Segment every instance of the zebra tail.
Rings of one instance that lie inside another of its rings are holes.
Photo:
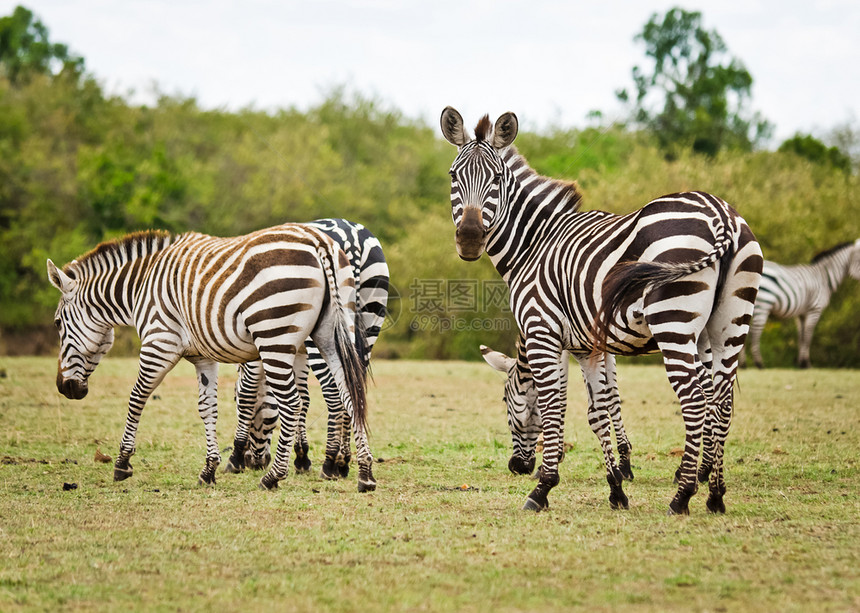
[[[343,369],[346,384],[353,406],[353,418],[357,427],[367,432],[366,372],[365,359],[362,354],[366,351],[363,339],[360,345],[353,341],[357,338],[350,332],[348,324],[348,307],[342,303],[335,272],[339,248],[334,243],[330,249],[320,250],[321,259],[329,285],[329,291],[335,308],[334,319],[335,323],[334,332],[334,339],[337,353]],[[355,313],[355,327],[358,335],[360,316]]]
[[[735,244],[727,231],[719,241],[715,243],[711,252],[696,260],[690,262],[674,263],[653,261],[649,262],[620,262],[611,269],[604,280],[601,291],[602,305],[595,317],[594,326],[594,343],[596,351],[607,351],[610,325],[617,313],[650,290],[681,279],[705,269],[721,259],[733,250]],[[721,266],[719,286],[725,281]]]

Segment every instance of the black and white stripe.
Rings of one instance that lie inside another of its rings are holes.
[[[466,135],[461,116],[449,106],[441,117],[443,135],[460,150],[451,167],[451,199],[458,252],[463,259],[476,260],[485,250],[510,289],[512,311],[523,336],[523,348],[537,392],[544,444],[539,484],[527,498],[525,509],[541,510],[548,505],[547,494],[559,482],[558,465],[563,449],[564,406],[562,352],[568,350],[580,364],[592,407],[601,406],[617,392],[606,354],[635,355],[661,351],[669,379],[681,403],[687,440],[680,470],[679,488],[669,507],[671,513],[688,513],[688,502],[697,489],[697,467],[704,436],[703,470],[710,473],[709,510],[724,512],[723,450],[733,408],[732,388],[738,360],[749,326],[762,266],[761,250],[745,221],[724,200],[698,191],[660,197],[634,213],[621,216],[599,211],[580,212],[580,195],[575,184],[539,176],[512,145],[519,126],[513,113],[503,114],[493,126],[486,117],[479,122],[474,140]],[[606,470],[612,506],[627,506],[620,469],[614,463]]]
[[[322,219],[305,224],[330,236],[347,256],[356,288],[357,310],[356,346],[367,366],[386,314],[389,284],[389,272],[382,248],[377,238],[364,225],[343,219]],[[310,470],[306,424],[309,396],[307,388],[308,365],[318,379],[328,410],[328,431],[325,458],[321,471],[323,477],[329,479],[347,476],[351,454],[349,421],[330,371],[311,338],[305,342],[307,354],[298,357],[296,367],[297,381],[302,400],[302,409],[294,446],[295,456],[294,464],[298,473]],[[260,363],[254,362],[240,366],[240,375],[237,384],[237,404],[240,422],[249,423],[248,444],[243,455],[235,450],[227,466],[228,471],[239,471],[245,466],[262,469],[268,464],[270,443],[277,420],[276,408],[260,374]]]
[[[130,396],[126,427],[113,473],[116,481],[132,476],[130,457],[134,454],[137,428],[145,403],[167,373],[184,357],[196,366],[200,392],[199,409],[207,434],[207,461],[199,482],[213,484],[220,457],[215,435],[217,362],[242,363],[260,359],[265,377],[278,406],[280,426],[284,436],[271,469],[261,480],[261,486],[272,489],[288,473],[289,447],[301,410],[293,362],[307,338],[311,336],[332,370],[341,398],[354,421],[359,470],[359,491],[373,490],[372,461],[366,435],[365,363],[355,350],[355,289],[351,266],[337,244],[319,230],[295,224],[286,224],[238,237],[220,238],[193,233],[175,235],[159,232],[142,233],[104,244],[60,270],[48,259],[48,278],[62,293],[55,318],[61,341],[57,387],[68,398],[82,398],[87,392],[88,378],[113,342],[113,328],[118,325],[135,325],[141,340],[138,377]]]
[[[800,368],[808,368],[810,364],[810,349],[814,330],[824,310],[828,305],[832,295],[847,276],[860,280],[860,239],[853,242],[842,243],[815,256],[810,264],[804,265],[785,266],[769,261],[764,262],[761,285],[757,296],[749,336],[749,347],[756,367],[763,368],[763,362],[760,349],[761,334],[770,315],[784,319],[793,318],[797,319],[798,337],[798,354],[797,363]]]

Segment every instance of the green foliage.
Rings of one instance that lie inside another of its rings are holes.
[[[748,150],[769,131],[767,124],[759,118],[750,119],[744,115],[744,107],[749,99],[753,79],[740,60],[727,56],[728,50],[718,32],[704,29],[700,12],[690,12],[674,7],[662,17],[655,13],[634,40],[645,43],[646,56],[654,63],[649,73],[636,65],[632,71],[635,88],[632,119],[655,134],[663,150],[671,157],[686,149],[712,155],[726,148]],[[630,102],[630,94],[624,89],[616,93],[623,102]]]
[[[76,76],[83,72],[84,64],[83,58],[70,54],[67,45],[50,42],[48,30],[40,20],[36,19],[31,11],[22,6],[17,6],[10,16],[0,17],[0,73],[4,74],[12,84],[18,84],[27,80],[34,74],[55,74],[61,71],[67,71]]]
[[[836,146],[828,147],[819,140],[810,135],[795,134],[795,136],[783,142],[778,149],[779,152],[793,153],[816,163],[827,164],[847,172],[851,171],[851,159]]]
[[[0,352],[27,351],[13,340],[29,330],[49,333],[58,295],[44,277],[47,257],[62,265],[103,241],[145,227],[233,236],[284,222],[341,216],[364,224],[379,237],[389,261],[393,286],[399,294],[376,353],[387,356],[478,359],[481,342],[511,352],[516,328],[497,285],[500,281],[486,257],[476,263],[464,263],[456,256],[450,212],[448,169],[456,151],[439,137],[438,129],[410,119],[380,101],[334,88],[319,106],[306,110],[224,112],[200,109],[194,99],[164,96],[152,107],[139,107],[105,95],[91,76],[35,72],[19,83],[0,76]],[[519,134],[517,146],[539,173],[577,180],[584,194],[584,206],[626,214],[655,197],[680,190],[700,189],[720,195],[736,206],[752,226],[768,259],[788,264],[809,261],[817,251],[860,236],[859,176],[791,153],[726,149],[709,158],[679,149],[671,162],[662,154],[660,138],[649,132],[614,125]],[[860,288],[850,280],[820,321],[812,351],[815,365],[860,366],[860,343],[852,341],[860,336]],[[794,327],[774,323],[766,332],[763,347],[768,364],[793,364]],[[841,129],[839,142],[851,149],[855,133],[848,127]]]

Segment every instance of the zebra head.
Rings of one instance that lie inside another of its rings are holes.
[[[480,348],[485,361],[493,368],[507,375],[504,391],[504,399],[507,409],[509,428],[512,434],[513,452],[508,465],[510,471],[515,474],[529,474],[534,470],[537,441],[542,431],[537,402],[537,392],[530,369],[526,365],[502,353],[481,344]]]
[[[60,349],[58,365],[57,384],[58,391],[70,399],[82,399],[88,394],[88,378],[112,345],[114,340],[113,326],[105,323],[94,318],[94,309],[84,303],[79,283],[73,271],[64,272],[58,268],[48,258],[47,267],[49,280],[62,294],[53,320],[60,337]]]
[[[518,121],[514,113],[508,112],[499,117],[494,126],[490,124],[488,116],[484,116],[476,126],[476,138],[470,140],[464,128],[462,116],[453,107],[445,107],[441,117],[442,133],[447,140],[458,147],[458,154],[450,168],[452,215],[456,230],[456,243],[458,254],[465,261],[476,261],[485,250],[488,234],[492,230],[500,204],[507,195],[501,186],[508,183],[504,175],[510,172],[499,153],[513,143],[518,131]]]

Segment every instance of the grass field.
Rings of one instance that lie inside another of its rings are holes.
[[[572,375],[567,435],[569,450],[547,512],[536,515],[519,510],[534,482],[507,472],[510,444],[501,398],[503,380],[483,363],[379,361],[369,396],[377,492],[357,494],[354,470],[345,482],[318,479],[325,422],[318,388],[313,389],[310,425],[312,475],[289,476],[274,493],[256,489],[260,473],[220,474],[215,489],[195,485],[205,456],[203,429],[195,409],[196,386],[191,365],[180,365],[162,384],[142,417],[132,479],[114,484],[111,465],[94,462],[96,449],[115,457],[124,425],[126,396],[135,377],[136,360],[108,357],[92,378],[89,397],[76,403],[59,396],[54,385],[56,360],[45,358],[0,358],[0,610],[321,611],[515,611],[587,609],[593,611],[860,611],[860,506],[858,490],[860,371],[743,371],[727,453],[727,515],[714,517],[705,511],[706,487],[691,501],[691,517],[665,516],[684,432],[678,405],[660,367],[621,365],[619,372],[625,422],[634,446],[635,481],[626,485],[630,511],[611,511],[597,441],[586,424],[581,380]],[[229,447],[236,421],[231,400],[236,370],[226,366],[221,370],[220,448]]]

